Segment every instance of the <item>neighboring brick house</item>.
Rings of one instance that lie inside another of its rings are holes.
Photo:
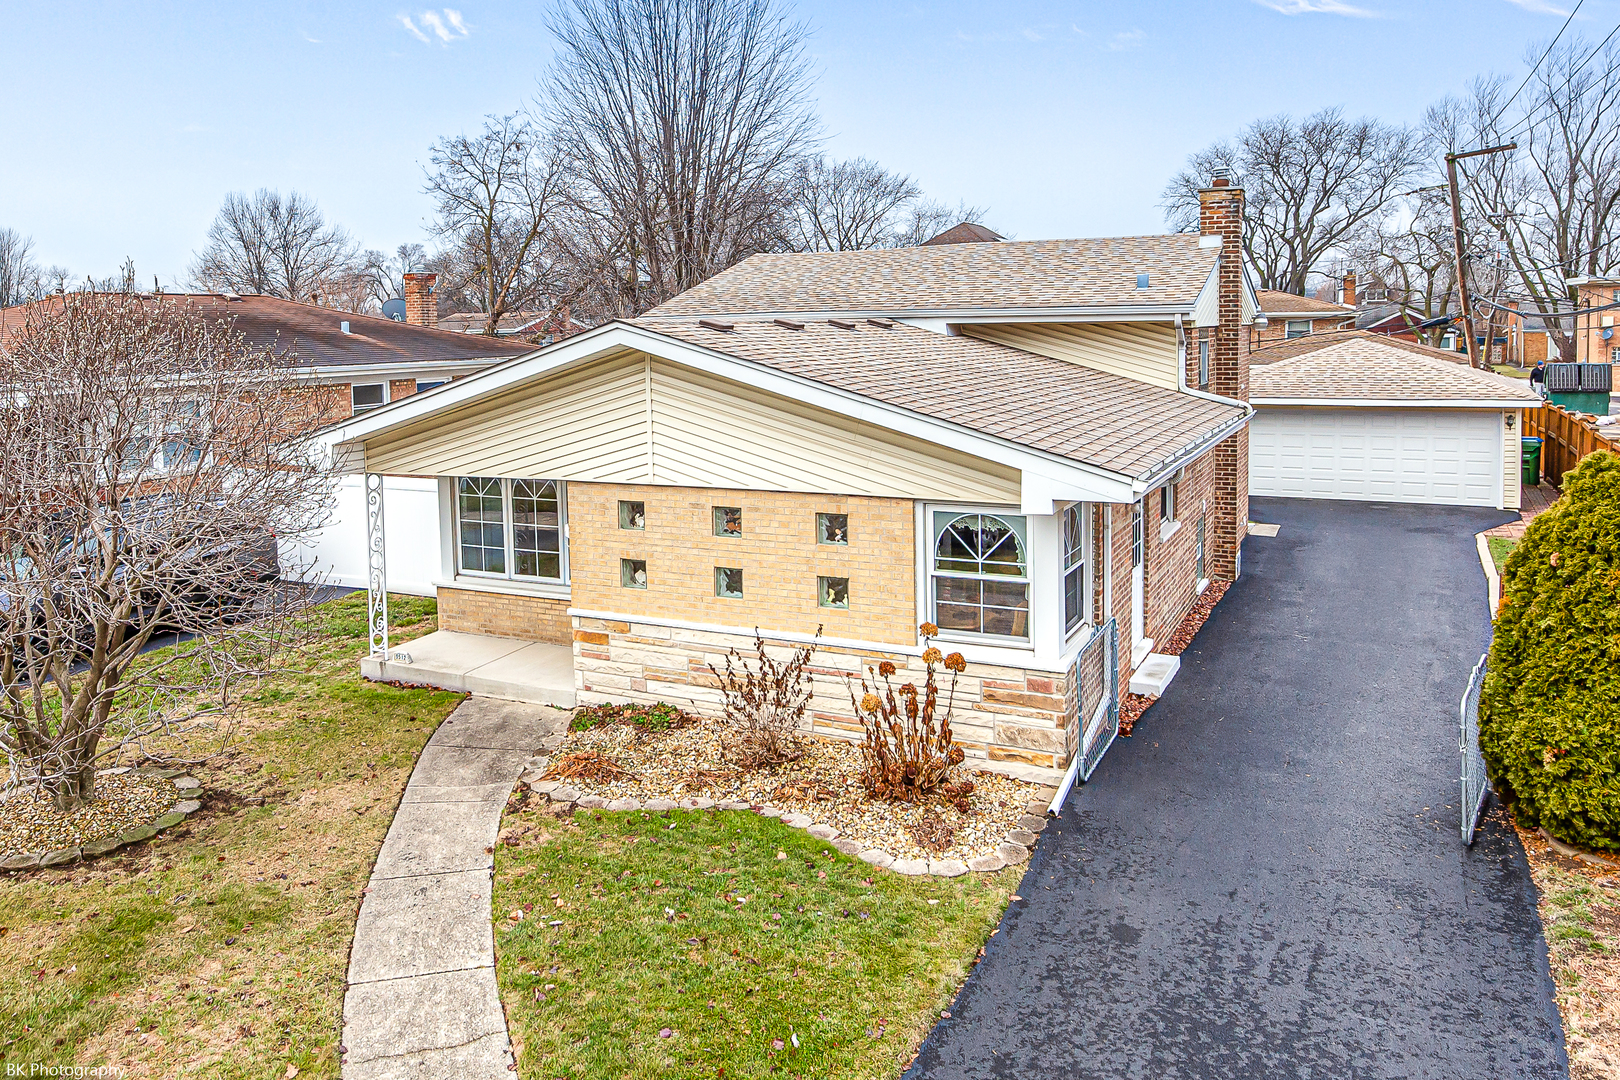
[[[1345,303],[1336,303],[1276,290],[1260,289],[1255,291],[1260,313],[1265,322],[1257,320],[1251,327],[1250,348],[1261,348],[1279,341],[1296,339],[1307,335],[1354,328],[1357,313],[1354,275],[1346,275],[1344,294]]]
[[[1572,329],[1575,340],[1575,361],[1583,363],[1609,363],[1616,366],[1616,384],[1620,386],[1620,334],[1615,330],[1620,323],[1620,279],[1606,278],[1575,278],[1577,292],[1576,310],[1583,313],[1574,317]],[[1555,350],[1550,360],[1560,359]]]
[[[885,657],[913,674],[920,666],[919,622],[938,623],[942,644],[967,656],[953,727],[975,765],[1052,780],[1101,738],[1081,692],[1081,665],[1117,627],[1122,682],[1154,669],[1152,644],[1171,635],[1209,582],[1237,576],[1247,521],[1247,332],[1257,306],[1242,265],[1242,191],[1219,183],[1201,192],[1203,235],[945,244],[891,250],[754,256],[634,321],[609,323],[463,380],[422,401],[402,401],[341,424],[330,433],[338,461],[359,473],[437,476],[441,513],[440,632],[365,662],[369,676],[522,695],[515,671],[561,670],[565,683],[545,690],[553,701],[670,701],[713,712],[720,698],[708,665],[757,630],[773,645],[791,646],[822,632],[812,730],[837,737],[859,731],[842,679]]]

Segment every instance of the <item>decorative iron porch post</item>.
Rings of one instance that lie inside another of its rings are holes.
[[[365,488],[368,532],[367,536],[368,576],[368,625],[371,657],[386,660],[389,652],[384,519],[383,475],[367,472],[365,476]]]

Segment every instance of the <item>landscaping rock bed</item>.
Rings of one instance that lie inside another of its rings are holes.
[[[95,800],[67,816],[54,811],[49,796],[36,789],[17,788],[0,794],[0,870],[18,870],[66,864],[109,853],[124,845],[147,840],[200,809],[200,781],[175,771],[120,768],[97,773]]]
[[[534,792],[588,809],[689,809],[754,810],[831,842],[839,850],[901,873],[955,876],[971,871],[990,872],[1027,860],[1054,790],[994,773],[962,771],[960,776],[974,783],[966,815],[944,800],[920,804],[895,803],[869,799],[856,780],[862,765],[858,745],[832,740],[807,740],[804,758],[769,770],[746,771],[725,762],[721,752],[722,723],[701,721],[664,731],[649,731],[618,723],[571,733],[554,759],[534,758],[522,778]],[[552,761],[562,762],[567,754],[600,754],[624,772],[611,778],[612,767],[597,770],[598,778],[545,778]]]

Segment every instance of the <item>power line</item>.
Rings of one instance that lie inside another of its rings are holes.
[[[1515,92],[1498,112],[1492,117],[1490,125],[1493,129],[1500,118],[1512,104],[1527,85],[1536,72],[1549,55],[1584,3],[1584,0],[1579,0],[1552,41],[1536,63],[1530,70]]]
[[[1570,71],[1559,91],[1567,89],[1575,77],[1620,32],[1620,23]],[[1536,114],[1542,110],[1554,106],[1556,102],[1550,94],[1547,99],[1530,109],[1513,130],[1503,137],[1511,139],[1524,132],[1528,131]],[[1614,74],[1620,64],[1612,64],[1599,79],[1604,79]]]

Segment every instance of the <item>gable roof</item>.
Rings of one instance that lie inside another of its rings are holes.
[[[860,321],[848,330],[823,321],[806,322],[795,330],[771,321],[735,322],[730,330],[713,330],[702,324],[642,318],[634,324],[703,348],[717,351],[1012,442],[1140,479],[1224,426],[1241,420],[1247,412],[1241,404],[1195,397],[976,338],[946,335],[887,321]]]
[[[1260,311],[1264,314],[1310,314],[1325,317],[1341,316],[1349,319],[1357,314],[1357,309],[1349,306],[1298,295],[1279,290],[1257,289],[1256,294]]]
[[[1195,234],[1169,234],[1153,236],[957,244],[825,253],[757,254],[686,291],[646,314],[653,319],[718,315],[833,314],[916,317],[1103,308],[1190,312],[1218,262],[1220,246],[1205,246]],[[1148,274],[1148,287],[1137,288],[1140,274]]]
[[[141,295],[144,300],[188,305],[205,317],[230,322],[252,347],[276,349],[298,365],[318,368],[371,368],[388,365],[409,367],[425,363],[486,363],[533,351],[533,345],[424,327],[384,318],[357,314],[261,295],[163,293]],[[27,317],[27,305],[0,309],[0,334],[19,330]],[[341,323],[349,322],[350,333],[343,333]]]
[[[1006,238],[982,225],[964,221],[923,242],[922,246],[940,245],[962,243],[999,242]]]
[[[1488,407],[1538,407],[1541,399],[1520,381],[1476,369],[1450,352],[1360,329],[1296,338],[1250,353],[1250,401],[1256,404],[1343,402],[1375,402],[1393,405],[1420,406],[1442,403]]]

